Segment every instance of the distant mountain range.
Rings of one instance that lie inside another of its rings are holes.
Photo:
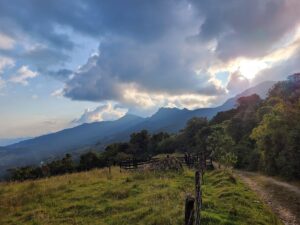
[[[276,83],[269,80],[251,88],[234,97],[229,99],[221,106],[209,108],[202,108],[194,110],[171,108],[160,108],[155,114],[148,118],[144,118],[134,115],[128,114],[118,120],[112,121],[106,121],[83,124],[79,126],[54,133],[41,136],[4,147],[0,147],[0,176],[4,174],[7,169],[19,166],[39,163],[46,160],[52,160],[67,153],[79,154],[91,147],[101,150],[109,143],[128,140],[131,133],[145,129],[152,133],[163,131],[172,133],[177,132],[184,127],[187,121],[193,117],[206,117],[210,119],[219,112],[228,110],[236,106],[236,101],[239,97],[246,96],[256,93],[265,99],[269,89]]]
[[[23,138],[10,138],[0,139],[0,147],[2,147],[10,145],[26,140],[30,139],[30,137],[25,137]]]

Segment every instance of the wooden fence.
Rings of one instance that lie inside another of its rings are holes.
[[[158,161],[160,160],[158,159],[143,160],[139,160],[133,159],[132,160],[128,160],[120,162],[120,165],[119,163],[120,170],[124,169],[125,170],[133,170],[143,167],[148,164],[149,164],[149,165]]]
[[[187,154],[183,156],[172,157],[175,158],[183,164],[190,168],[202,167],[208,168],[212,167],[212,161],[209,157],[209,159],[205,159],[205,158],[198,155],[193,155]],[[157,162],[161,160],[160,158],[151,158],[147,160],[142,160],[132,159],[123,161],[119,163],[120,171],[123,169],[126,170],[134,170],[136,169],[143,168],[147,165]],[[202,171],[203,169],[200,168]]]

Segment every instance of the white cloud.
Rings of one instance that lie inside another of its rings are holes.
[[[112,102],[108,102],[106,105],[102,105],[100,106],[95,109],[86,109],[83,114],[79,119],[76,119],[72,122],[76,124],[89,123],[99,121],[111,120],[115,120],[123,116],[127,113],[127,109],[117,106],[113,103]]]
[[[243,76],[243,75],[240,71],[236,71],[232,73],[231,72],[227,86],[228,91],[229,89],[230,94],[237,94],[249,88],[250,83],[247,77]]]
[[[4,69],[9,68],[13,66],[14,66],[14,60],[13,60],[10,58],[4,57],[0,57],[0,89],[1,89],[6,86],[6,82],[1,76],[4,70]]]
[[[150,115],[155,112],[158,108],[163,107],[172,107],[194,109],[204,107],[206,107],[217,101],[219,97],[213,96],[208,96],[204,94],[186,93],[184,94],[174,95],[166,93],[149,93],[145,91],[139,90],[132,87],[123,90],[123,96],[120,102],[122,102],[122,105],[130,109],[132,113],[146,115]]]
[[[0,33],[0,49],[9,50],[13,48],[14,48],[15,42],[16,41],[12,38],[6,35],[7,34]]]
[[[56,90],[51,93],[52,98],[53,97],[55,97],[59,98],[63,97],[63,89],[58,89]]]
[[[6,86],[6,82],[0,77],[0,90],[4,87]]]
[[[2,71],[6,68],[9,68],[15,65],[13,64],[15,63],[13,59],[6,57],[1,57],[0,55],[0,74],[4,72]]]
[[[29,66],[23,66],[17,71],[17,75],[11,78],[10,81],[15,83],[19,83],[23,85],[27,85],[28,83],[28,79],[31,79],[39,75],[37,74],[39,73],[30,70],[28,67]]]

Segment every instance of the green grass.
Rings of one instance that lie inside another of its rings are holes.
[[[111,175],[104,169],[61,176],[35,181],[28,181],[21,183],[0,183],[0,224],[10,225],[25,224],[80,224],[84,225],[91,224],[127,225],[140,224],[163,225],[174,224],[183,225],[184,203],[186,194],[194,192],[194,172],[186,169],[182,174],[170,173],[164,174],[145,172],[120,173],[117,168],[113,168]],[[257,198],[247,187],[229,173],[224,171],[214,171],[206,173],[203,188],[203,199],[202,224],[256,224],[263,224],[267,225],[280,224],[274,216]]]

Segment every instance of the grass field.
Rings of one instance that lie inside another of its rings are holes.
[[[107,224],[112,225],[131,224],[149,224],[154,225],[183,224],[184,204],[186,193],[193,193],[194,175],[193,171],[187,169],[182,173],[174,173],[170,172],[166,174],[147,172],[120,173],[117,168],[113,168],[111,174],[105,169],[66,175],[35,181],[28,181],[21,183],[0,183],[0,224],[6,225],[29,224],[35,225],[40,224],[94,224]],[[229,172],[221,171],[206,172],[203,188],[203,201],[202,224],[256,224],[263,224],[268,225],[281,224],[276,218],[257,198],[254,193],[233,177]]]

